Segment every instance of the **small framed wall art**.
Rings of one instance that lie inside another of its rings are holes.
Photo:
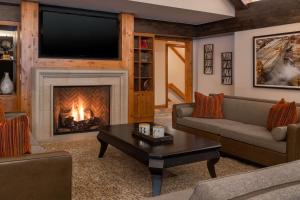
[[[221,53],[221,81],[223,85],[232,85],[232,52],[225,52]]]
[[[213,73],[213,52],[214,48],[213,44],[208,44],[204,45],[204,74],[212,75]]]

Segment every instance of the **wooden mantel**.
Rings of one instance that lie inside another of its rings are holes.
[[[38,31],[39,9],[39,3],[30,1],[22,1],[21,3],[21,43],[22,41],[21,50],[21,98],[20,100],[21,110],[30,114],[31,112],[31,100],[32,78],[31,79],[32,68],[41,67],[68,67],[74,69],[74,68],[95,69],[124,69],[128,70],[129,80],[128,87],[129,89],[128,94],[129,98],[128,113],[128,121],[133,123],[133,111],[134,105],[133,101],[134,93],[133,88],[134,90],[133,77],[133,66],[133,62],[134,16],[130,14],[120,14],[120,31],[121,43],[120,47],[121,56],[121,60],[91,60],[69,59],[58,59],[38,58]]]

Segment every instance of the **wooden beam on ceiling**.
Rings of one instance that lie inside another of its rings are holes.
[[[300,0],[264,0],[262,1],[257,1],[249,4],[247,9],[236,10],[236,17],[223,20],[215,22],[199,25],[196,29],[196,37],[204,37],[214,35],[222,34],[231,33],[239,31],[248,30],[267,27],[295,23],[300,23]]]
[[[236,10],[246,9],[247,7],[246,3],[245,5],[244,2],[241,0],[230,0],[231,4],[232,3]]]

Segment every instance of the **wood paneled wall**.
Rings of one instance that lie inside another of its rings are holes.
[[[39,58],[38,55],[38,27],[39,3],[27,1],[21,1],[21,42],[22,40],[21,54],[21,110],[30,113],[31,111],[31,91],[32,83],[31,76],[32,68],[39,67],[57,67],[55,68],[63,67],[91,69],[124,69],[128,70],[129,77],[129,114],[128,119],[131,123],[133,120],[133,101],[134,93],[133,77],[133,63],[134,17],[130,14],[120,14],[121,48],[121,58],[118,60],[91,60],[69,59],[61,59]]]

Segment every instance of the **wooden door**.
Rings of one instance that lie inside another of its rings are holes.
[[[153,102],[154,97],[154,93],[151,91],[146,91],[144,92],[139,92],[135,93],[135,101],[139,103],[135,105],[135,121],[138,122],[153,122],[154,120],[154,100]]]

